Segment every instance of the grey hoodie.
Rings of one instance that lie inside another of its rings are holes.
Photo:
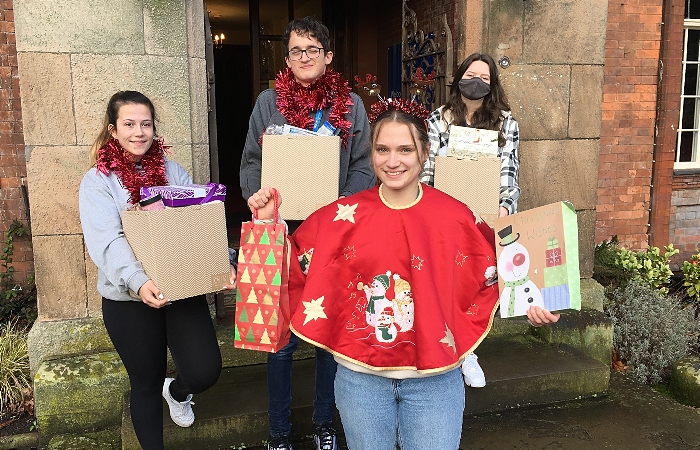
[[[79,190],[79,202],[80,218],[86,247],[91,258],[98,268],[97,290],[104,297],[111,300],[126,301],[130,300],[141,301],[130,296],[129,288],[136,294],[142,285],[149,279],[140,263],[135,257],[123,233],[121,218],[121,212],[128,207],[128,192],[114,173],[107,175],[100,173],[93,167],[83,177]],[[191,177],[178,163],[166,160],[165,166],[168,185],[183,185],[192,183]]]

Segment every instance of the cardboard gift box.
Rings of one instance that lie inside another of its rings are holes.
[[[443,156],[435,156],[434,187],[466,204],[488,224],[492,227],[498,214],[500,199],[500,157],[485,157],[477,159],[459,159],[455,157]]]
[[[289,220],[303,220],[318,209],[338,199],[340,137],[335,136],[271,135],[263,135],[262,144],[262,161],[261,186],[273,186],[278,189],[282,197],[280,212],[281,218]]]
[[[123,211],[122,216],[122,223],[125,236],[137,259],[141,262],[146,273],[167,298],[176,300],[219,291],[230,282],[230,267],[224,205],[221,201],[200,205],[195,205],[178,208],[168,208],[156,211]]]
[[[536,305],[552,311],[581,310],[577,215],[573,207],[569,202],[558,202],[496,219],[495,223],[496,239],[496,247],[501,317],[523,316],[530,305]]]
[[[223,184],[209,183],[205,185],[192,184],[188,185],[178,185],[142,187],[140,192],[142,200],[153,196],[157,194],[161,195],[164,205],[172,207],[179,207],[200,204],[215,201],[225,201],[226,188]]]

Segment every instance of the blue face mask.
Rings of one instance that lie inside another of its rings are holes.
[[[483,98],[490,93],[490,85],[485,82],[479,77],[475,77],[470,79],[461,79],[458,84],[459,89],[462,95],[468,99],[473,100],[478,100]]]

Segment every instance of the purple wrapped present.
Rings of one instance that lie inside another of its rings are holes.
[[[146,188],[142,187],[140,192],[142,200],[153,196],[157,194],[161,195],[164,205],[172,207],[177,207],[201,204],[213,201],[225,201],[226,188],[223,184],[209,183],[206,185],[196,185],[198,184],[184,185],[154,186]]]

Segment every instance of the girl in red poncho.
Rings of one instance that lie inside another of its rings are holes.
[[[425,123],[427,111],[416,104],[390,98],[372,106],[372,166],[382,185],[339,200],[313,213],[294,233],[291,244],[300,264],[290,266],[291,328],[299,337],[332,353],[339,364],[335,382],[335,397],[350,450],[394,450],[398,444],[403,450],[457,449],[460,441],[464,403],[464,385],[459,367],[465,356],[475,349],[490,329],[498,299],[493,231],[463,203],[418,181],[429,149]],[[263,188],[250,198],[249,206],[259,209],[259,218],[272,218],[271,188]],[[553,321],[553,317],[539,310],[528,316],[535,326]]]

